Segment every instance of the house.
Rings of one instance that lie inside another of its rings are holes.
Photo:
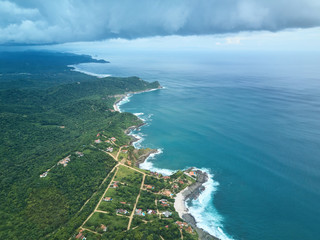
[[[192,171],[190,171],[189,174],[191,177],[196,177],[197,176],[196,172]]]
[[[122,204],[128,204],[125,202],[119,202]]]
[[[71,155],[68,156],[65,158],[59,161],[58,164],[60,164],[64,166],[65,168],[70,160],[71,162],[70,156]]]
[[[124,148],[128,148],[128,145],[123,145],[125,146],[121,146]]]
[[[96,139],[95,142],[96,143],[101,143],[101,140],[100,139]]]
[[[40,175],[40,178],[43,178],[47,176],[48,172],[47,171],[43,173]]]
[[[110,197],[106,197],[102,199],[104,200],[102,201],[111,202],[112,200],[112,198]]]
[[[162,178],[166,180],[170,179],[170,176],[163,176]]]
[[[122,153],[127,153],[129,151],[127,150],[121,150]]]
[[[162,199],[158,201],[163,204],[167,204],[168,202],[168,200],[166,199]]]
[[[178,185],[174,184],[173,187],[175,189],[179,188],[178,187]]]
[[[127,160],[127,163],[130,167],[132,164],[133,163],[129,160]]]
[[[145,188],[148,189],[154,189],[154,186],[150,185],[145,185]]]
[[[99,133],[95,136],[99,137],[100,135],[100,133]]]
[[[110,140],[114,142],[117,140],[115,137],[111,137]]]
[[[109,152],[113,152],[113,148],[112,147],[108,147],[106,151]]]
[[[168,197],[169,197],[173,196],[172,192],[169,190],[165,189],[163,192],[163,194]]]
[[[110,186],[112,188],[117,188],[118,186],[118,181],[114,181]]]
[[[167,207],[171,205],[170,204],[167,200],[168,199],[163,199],[159,200],[159,201],[163,207]]]
[[[176,221],[175,223],[182,229],[184,227],[188,227],[188,224],[186,222]]]
[[[141,216],[145,216],[145,212],[142,211],[142,209],[136,209],[135,212],[136,215]]]
[[[110,140],[107,140],[104,142],[109,143],[110,143]]]
[[[107,226],[106,226],[103,224],[102,223],[100,227],[105,233],[107,230]]]
[[[86,240],[86,237],[82,234],[82,230],[80,230],[78,234],[78,236],[77,234],[75,238],[77,239]]]
[[[162,213],[164,216],[168,218],[169,217],[172,215],[172,212],[166,211]]]
[[[128,214],[128,211],[124,209],[116,209],[116,213],[119,214],[124,214],[124,215]]]
[[[157,214],[155,210],[149,209],[147,209],[147,214],[152,215],[153,215]]]
[[[79,157],[81,157],[85,155],[81,152],[78,151],[74,153]]]
[[[189,226],[185,229],[186,231],[187,232],[191,234],[193,233],[193,228],[192,230],[191,226]]]
[[[181,184],[183,184],[185,183],[181,180],[179,180],[180,185]]]

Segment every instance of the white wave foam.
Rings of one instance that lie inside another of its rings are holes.
[[[172,175],[175,171],[173,170],[160,168],[154,167],[152,162],[149,160],[154,160],[156,156],[163,153],[163,150],[161,149],[157,149],[157,152],[155,153],[150,154],[146,160],[141,164],[140,163],[139,168],[152,171],[152,172],[156,172],[160,173],[165,176],[167,176]]]
[[[198,227],[202,228],[210,234],[222,240],[234,240],[232,238],[223,232],[222,216],[216,210],[212,203],[213,198],[219,184],[218,182],[213,180],[213,176],[208,169],[199,169],[205,172],[209,175],[208,181],[204,184],[205,190],[201,193],[197,199],[191,201],[191,202],[187,203],[190,214],[195,218]]]
[[[117,108],[119,111],[120,112],[122,112],[120,108],[120,106],[129,102],[130,102],[130,99],[132,95],[131,94],[127,94],[123,99],[116,104]]]
[[[132,113],[136,116],[141,116],[145,114],[141,112],[142,113]]]
[[[134,148],[138,149],[142,148],[141,142],[142,143],[144,140],[143,135],[140,133],[135,133],[131,132],[128,134],[132,136],[136,139],[137,139],[136,141],[131,144],[135,147]]]
[[[72,67],[71,71],[74,71],[86,74],[87,75],[94,76],[100,78],[110,77],[112,75],[108,74],[100,74],[87,71],[79,69],[77,66],[73,65],[68,65],[68,67]]]

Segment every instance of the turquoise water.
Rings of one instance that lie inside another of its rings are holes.
[[[82,64],[77,67],[85,71],[116,76],[127,76],[136,75],[148,81],[158,80],[166,89],[135,95],[122,105],[120,110],[134,113],[146,120],[146,125],[137,133],[143,137],[142,146],[162,149],[162,153],[149,160],[143,167],[173,170],[193,166],[206,169],[212,177],[200,199],[191,203],[190,208],[200,226],[224,239],[279,239],[284,240],[301,239],[308,240],[320,238],[320,92],[320,58],[318,54],[296,53],[183,53],[133,53],[128,56],[100,52],[99,55],[112,62],[108,64]]]

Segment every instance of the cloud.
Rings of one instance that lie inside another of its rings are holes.
[[[83,41],[91,41],[114,38],[122,38],[131,39],[156,36],[162,36],[179,35],[183,36],[192,35],[204,35],[230,33],[235,33],[245,31],[279,31],[290,28],[307,28],[320,26],[320,0],[262,0],[258,1],[250,0],[164,0],[120,0],[30,0],[26,1],[20,0],[12,1],[0,0],[0,44],[33,44],[56,43]]]

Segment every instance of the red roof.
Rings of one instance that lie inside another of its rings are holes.
[[[82,239],[83,237],[82,233],[80,231],[76,237],[76,239]]]

